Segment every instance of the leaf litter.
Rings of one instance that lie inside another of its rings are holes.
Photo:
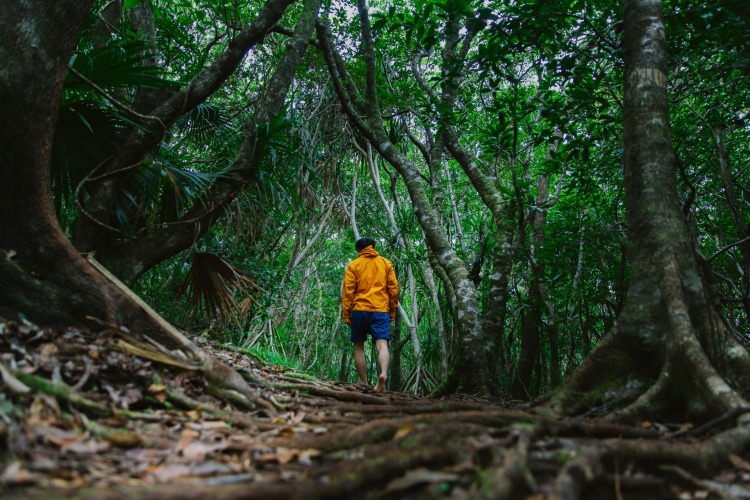
[[[168,495],[241,497],[304,496],[314,498],[352,494],[368,497],[466,498],[488,495],[482,491],[503,491],[504,474],[510,478],[512,498],[553,498],[556,475],[575,448],[590,445],[590,437],[535,435],[527,451],[521,479],[515,478],[503,464],[519,440],[518,419],[526,418],[501,400],[461,397],[436,401],[395,392],[380,395],[355,384],[310,380],[282,367],[263,364],[256,359],[206,341],[202,347],[232,367],[249,374],[263,396],[274,402],[277,411],[240,412],[213,394],[198,375],[151,363],[117,350],[106,337],[74,327],[61,331],[0,318],[0,373],[4,390],[0,396],[0,496],[11,498],[47,498],[54,493],[94,497],[106,490],[108,498]],[[590,486],[584,498],[612,498],[625,485],[640,498],[750,498],[750,456],[730,455],[726,468],[710,477],[665,473],[657,468],[633,465],[626,473],[615,469]],[[661,425],[641,425],[633,434],[652,432]],[[678,434],[692,427],[688,422],[673,425]]]

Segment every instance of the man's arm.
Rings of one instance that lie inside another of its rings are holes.
[[[350,266],[347,266],[343,280],[341,293],[342,299],[342,314],[344,323],[350,324],[351,320],[351,311],[354,294],[356,290],[356,280],[353,272],[351,271]]]
[[[399,287],[395,272],[389,261],[386,272],[387,274],[387,278],[386,285],[389,296],[389,315],[392,321],[395,319],[397,313],[399,297]]]

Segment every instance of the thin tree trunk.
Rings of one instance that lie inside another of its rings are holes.
[[[742,268],[740,290],[740,300],[744,309],[746,318],[750,321],[750,232],[739,207],[739,201],[736,196],[735,183],[731,173],[730,160],[724,139],[724,130],[718,126],[714,131],[716,142],[724,194],[732,214],[738,241],[745,241],[739,245],[741,268]]]

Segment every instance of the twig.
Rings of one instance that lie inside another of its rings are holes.
[[[748,236],[719,250],[708,258],[708,262],[710,263],[713,259],[717,257],[721,254],[732,248],[740,245],[746,242],[750,241],[750,236]]]

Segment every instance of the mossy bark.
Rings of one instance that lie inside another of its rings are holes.
[[[603,401],[611,419],[631,420],[659,413],[701,420],[747,405],[750,370],[750,354],[729,333],[712,300],[707,265],[702,265],[682,214],[675,184],[676,162],[671,143],[667,105],[667,54],[661,2],[648,0],[624,0],[625,39],[625,98],[624,129],[625,163],[624,174],[630,258],[632,273],[626,301],[616,326],[607,338],[560,388],[542,403],[558,413],[578,413]],[[610,399],[602,399],[601,394],[612,394]]]

